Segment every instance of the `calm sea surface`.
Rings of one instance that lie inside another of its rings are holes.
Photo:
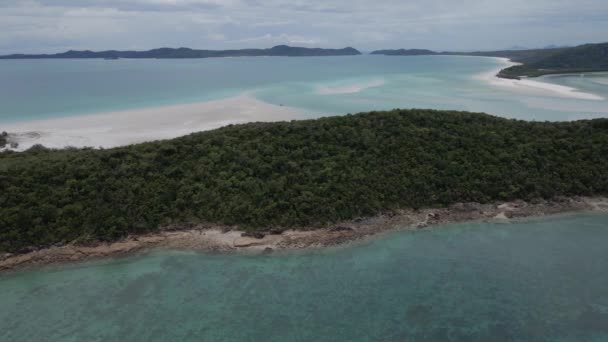
[[[472,223],[452,225],[414,232],[392,233],[351,246],[314,251],[304,251],[263,255],[211,254],[188,252],[156,252],[147,255],[68,266],[52,267],[0,276],[0,340],[7,341],[485,341],[608,341],[608,215],[580,214],[516,223]]]
[[[197,59],[187,60],[0,60],[0,123],[39,119],[181,103],[189,103],[230,97],[246,93],[266,102],[299,108],[307,116],[313,117],[332,114],[396,108],[427,108],[478,111],[515,118],[537,120],[565,120],[608,116],[608,100],[595,101],[535,95],[489,84],[475,75],[500,67],[501,62],[490,58],[441,56],[399,57],[365,55],[361,56],[293,58],[278,57]],[[546,77],[544,81],[571,86],[608,98],[608,74],[601,74],[591,77]]]

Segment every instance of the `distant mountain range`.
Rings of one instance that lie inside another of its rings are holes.
[[[63,53],[51,54],[16,54],[0,56],[0,59],[58,59],[81,58],[100,58],[107,59],[130,58],[155,58],[159,59],[170,58],[195,58],[228,57],[265,56],[286,56],[290,57],[311,56],[334,56],[359,55],[362,53],[351,47],[340,49],[307,48],[303,47],[293,47],[285,45],[281,45],[266,49],[251,49],[229,50],[199,50],[187,48],[162,48],[144,51],[124,51],[110,50],[97,52],[88,50],[82,51],[77,51],[71,50]]]
[[[429,50],[418,49],[380,50],[374,51],[370,54],[377,54],[393,56],[441,55],[454,55],[496,57],[510,58],[510,60],[523,64],[501,70],[498,76],[505,78],[511,78],[518,79],[522,77],[533,77],[550,74],[608,71],[608,43],[601,43],[599,44],[587,44],[574,47],[563,47],[525,50],[483,51],[467,52],[437,52]]]
[[[397,50],[379,50],[371,52],[372,55],[381,55],[404,56],[410,56],[431,55],[435,55],[440,53],[431,50],[423,49],[399,49]]]
[[[370,53],[376,55],[403,56],[438,55],[451,55],[497,57],[503,57],[522,64],[501,70],[497,76],[507,78],[534,77],[548,74],[608,71],[608,42],[599,44],[587,44],[574,47],[550,47],[538,49],[464,52],[440,52],[424,49],[376,50]],[[314,56],[339,56],[360,55],[361,52],[351,47],[340,49],[293,47],[285,45],[280,45],[267,49],[213,50],[199,50],[187,48],[162,48],[145,51],[119,51],[115,50],[99,51],[77,51],[71,50],[63,53],[51,54],[16,54],[0,56],[0,59],[45,59],[94,58],[112,59],[127,58],[155,58],[159,59],[176,58],[244,57],[251,56],[286,56],[291,57]]]

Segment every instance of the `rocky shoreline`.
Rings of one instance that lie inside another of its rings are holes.
[[[296,230],[273,230],[251,233],[240,231],[235,227],[200,225],[167,227],[159,232],[136,236],[131,236],[113,243],[101,243],[85,246],[72,244],[33,251],[28,253],[15,255],[11,254],[0,255],[0,272],[11,271],[33,266],[63,263],[71,263],[107,257],[125,255],[155,249],[173,249],[211,251],[252,251],[267,252],[275,250],[290,250],[329,247],[363,239],[380,233],[393,231],[423,229],[429,226],[477,220],[504,220],[551,215],[570,212],[595,211],[608,213],[608,197],[570,197],[551,200],[541,200],[530,202],[518,201],[490,204],[468,203],[459,203],[446,208],[408,209],[369,218],[362,218],[337,224],[321,229],[312,229],[304,227]]]

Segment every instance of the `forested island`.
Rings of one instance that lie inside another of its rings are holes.
[[[179,58],[195,58],[228,57],[279,56],[293,57],[314,56],[336,56],[361,55],[359,51],[351,47],[340,49],[308,48],[302,47],[293,47],[285,45],[279,45],[268,49],[250,49],[228,50],[200,50],[188,48],[162,48],[144,51],[120,51],[112,50],[95,52],[93,51],[77,51],[71,50],[63,53],[51,54],[16,54],[0,56],[0,59],[59,59],[82,58],[93,58],[114,59],[125,58],[134,59],[149,58],[156,59]]]
[[[172,226],[184,226],[195,223],[216,223],[251,231],[289,228],[310,229],[341,221],[387,213],[403,208],[441,207],[460,202],[485,203],[517,199],[530,200],[579,195],[600,195],[608,193],[608,119],[567,122],[524,122],[477,113],[427,110],[394,110],[299,121],[235,125],[169,140],[152,142],[111,149],[76,149],[50,150],[38,145],[23,153],[3,151],[0,157],[0,252],[20,253],[37,248],[74,242],[113,241],[131,234],[141,234]]]
[[[398,56],[429,55],[458,55],[473,56],[496,57],[508,58],[515,62],[521,63],[521,65],[514,66],[501,70],[497,76],[504,78],[518,79],[522,77],[534,77],[551,74],[574,73],[608,71],[608,43],[602,43],[600,44],[587,44],[574,47],[566,47],[542,49],[518,50],[489,51],[463,52],[437,52],[429,50],[412,49],[408,50],[403,49],[397,50],[379,50],[371,53],[376,54]]]
[[[570,48],[549,49],[551,51],[529,56],[525,56],[510,59],[523,64],[501,70],[498,76],[505,78],[513,78],[518,79],[523,76],[530,77],[534,77],[551,74],[578,73],[608,71],[608,42],[601,44],[588,44]]]

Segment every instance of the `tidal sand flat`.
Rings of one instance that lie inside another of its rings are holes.
[[[0,275],[0,340],[13,341],[51,340],[206,341],[506,341],[603,341],[608,339],[608,296],[606,292],[608,253],[605,242],[608,238],[608,216],[599,214],[578,214],[522,221],[460,223],[422,230],[394,233],[346,247],[253,255],[159,251],[142,255]]]
[[[175,105],[86,115],[16,123],[2,125],[2,129],[11,132],[11,140],[19,144],[17,150],[25,150],[37,144],[50,148],[81,147],[108,148],[155,140],[173,138],[200,131],[208,130],[231,124],[260,121],[277,121],[297,119],[303,117],[297,109],[265,103],[249,96],[243,95],[231,98],[191,104]]]

